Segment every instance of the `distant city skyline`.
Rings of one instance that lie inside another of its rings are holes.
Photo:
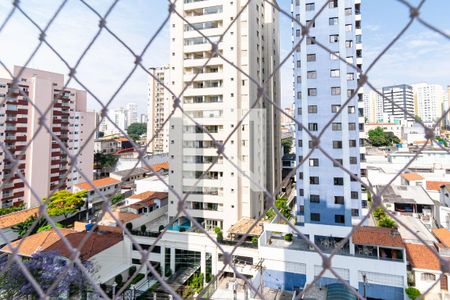
[[[369,80],[378,87],[400,84],[414,84],[423,82],[448,86],[450,82],[450,75],[447,71],[450,67],[450,45],[444,43],[445,38],[415,22],[398,43],[391,48],[369,73]],[[107,102],[134,66],[134,57],[109,34],[103,32],[81,63],[77,70],[77,76],[103,103]],[[80,2],[68,2],[47,33],[48,42],[73,66],[98,29],[98,17],[91,12]],[[108,27],[136,52],[140,52],[164,20],[167,10],[167,0],[154,1],[150,11],[145,0],[136,0],[132,6],[123,2],[119,2],[107,20]],[[366,0],[362,5],[362,13],[366,21],[361,25],[364,36],[364,66],[368,66],[409,20],[409,9],[397,1],[386,1],[390,9],[374,0]],[[1,47],[0,54],[2,61],[9,67],[24,64],[38,43],[39,32],[21,13],[17,12],[0,33],[0,38],[12,47]],[[148,74],[139,68],[110,105],[111,110],[125,105],[129,102],[137,102],[139,111],[147,111]],[[170,62],[167,50],[169,42],[169,32],[166,24],[143,57],[143,61],[146,67],[157,67]],[[422,17],[443,31],[450,32],[446,12],[450,10],[450,2],[445,0],[427,1],[423,6]],[[53,1],[43,1],[31,0],[20,5],[42,28],[60,4]],[[44,44],[29,65],[31,67],[68,74],[66,66]],[[290,106],[293,102],[291,57],[282,67],[281,74],[282,107]],[[292,44],[290,19],[285,16],[280,16],[281,59],[289,53]],[[112,3],[105,0],[100,0],[90,4],[103,15]],[[1,2],[0,7],[0,20],[3,21],[12,7],[11,3]],[[99,110],[100,106],[92,96],[88,95],[88,109]],[[27,47],[19,46],[17,36],[33,37]],[[279,0],[280,7],[290,12],[290,0]],[[82,88],[72,80],[70,87]],[[410,0],[411,4],[417,5],[418,0]],[[440,52],[435,52],[436,46],[440,46]],[[97,66],[97,70],[92,70],[92,65]]]

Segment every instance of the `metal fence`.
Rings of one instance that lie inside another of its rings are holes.
[[[40,31],[38,44],[24,64],[24,69],[43,46],[47,46],[53,53],[55,58],[63,62],[67,68],[69,76],[61,93],[74,81],[81,86],[102,108],[102,119],[106,118],[114,125],[114,121],[107,114],[109,106],[136,71],[140,69],[152,76],[142,58],[164,27],[168,25],[170,18],[180,18],[203,37],[211,44],[211,57],[218,57],[239,71],[258,87],[258,96],[253,107],[264,100],[309,134],[314,143],[310,153],[290,173],[287,179],[271,193],[240,169],[227,154],[227,145],[231,136],[235,132],[246,116],[241,120],[222,144],[215,139],[204,126],[203,131],[215,142],[218,154],[222,156],[232,164],[240,174],[264,192],[266,205],[265,210],[273,209],[279,219],[284,220],[291,230],[303,239],[323,260],[323,269],[313,282],[317,282],[326,271],[330,271],[336,278],[354,292],[359,299],[364,299],[360,292],[356,290],[333,269],[333,258],[350,238],[351,233],[330,253],[326,254],[315,244],[310,242],[274,205],[274,201],[281,188],[297,171],[313,151],[320,151],[336,164],[353,179],[360,182],[371,194],[372,204],[368,214],[362,218],[358,226],[353,227],[353,231],[363,224],[377,207],[381,207],[390,217],[403,226],[408,227],[383,206],[381,197],[387,188],[375,192],[373,186],[357,177],[328,155],[320,144],[320,138],[345,107],[363,86],[373,90],[383,97],[370,82],[370,72],[382,56],[390,50],[408,30],[414,22],[420,23],[432,32],[437,33],[449,41],[450,35],[421,18],[421,10],[426,1],[422,0],[416,8],[405,0],[398,0],[410,14],[409,21],[388,45],[381,51],[373,62],[363,70],[347,62],[345,57],[338,58],[358,72],[359,79],[357,88],[347,101],[321,131],[318,135],[314,135],[302,124],[285,113],[280,106],[273,102],[265,93],[266,86],[248,75],[219,52],[218,45],[232,25],[253,1],[248,0],[230,25],[226,28],[217,43],[212,41],[184,18],[182,13],[176,11],[175,0],[167,2],[168,9],[164,20],[141,52],[132,49],[108,27],[108,18],[120,0],[113,1],[106,13],[102,14],[92,7],[88,1],[80,0],[99,20],[97,32],[88,45],[80,54],[75,64],[69,64],[47,38],[46,34],[69,1],[65,0],[61,1],[57,10],[53,13],[45,26],[40,26],[21,5],[21,1],[14,0],[7,16],[0,24],[0,38],[8,23],[17,15],[22,15]],[[120,85],[116,87],[114,94],[108,101],[102,101],[88,88],[88,84],[77,75],[77,69],[98,39],[100,34],[107,32],[121,47],[125,47],[135,58],[133,68]],[[8,244],[12,254],[8,264],[17,264],[23,274],[34,289],[39,298],[46,299],[53,295],[59,284],[63,279],[75,266],[81,270],[86,282],[90,284],[94,292],[99,298],[110,299],[107,294],[94,280],[80,259],[79,252],[91,233],[87,234],[77,248],[73,247],[47,213],[45,204],[40,200],[40,214],[52,225],[67,248],[71,250],[70,263],[61,272],[56,281],[43,288],[35,279],[17,253],[18,249]],[[100,217],[109,214],[132,242],[142,255],[142,261],[161,286],[160,290],[172,298],[181,299],[181,295],[176,292],[149,262],[149,253],[167,232],[167,227],[159,233],[153,246],[145,250],[137,243],[134,235],[113,215],[110,202],[90,181],[88,176],[78,169],[81,175],[104,201]],[[224,265],[231,267],[236,277],[242,279],[255,297],[265,299],[260,288],[252,285],[252,282],[239,272],[232,255],[240,244],[245,243],[245,234],[234,246],[233,251],[227,253],[219,242],[194,219],[183,205],[189,197],[189,193],[184,195],[172,189],[172,192],[181,203],[178,207],[178,215],[187,217],[199,232],[203,232],[217,247],[223,254]],[[39,109],[18,86],[22,71],[16,77],[9,71],[13,79],[9,97],[19,94],[40,114],[40,130],[47,131],[51,136],[68,155],[71,164],[75,169],[78,155],[71,155],[66,146],[52,131],[45,121],[51,108],[51,104],[46,110]],[[301,26],[301,39],[281,61],[269,78],[275,75],[285,63],[290,64],[291,55],[304,39],[309,36],[309,28],[315,22],[311,22],[307,25],[301,24],[292,16],[291,12],[281,8],[276,1],[264,0],[265,4],[273,7],[284,17]],[[168,122],[178,109],[185,117],[198,126],[202,126],[184,112],[180,100],[186,88],[178,94],[170,90],[170,86],[164,86],[173,97],[173,109],[164,124]],[[7,158],[13,162],[11,174],[5,177],[5,183],[15,175],[19,176],[28,188],[30,187],[23,174],[18,171],[18,159],[2,142],[1,146]],[[420,241],[440,259],[442,274],[450,271],[449,263],[434,248],[429,246],[417,233],[407,228]],[[447,115],[447,110],[433,127],[426,127],[419,119],[418,123],[425,128],[425,139],[436,142],[434,130]],[[137,272],[115,293],[115,298],[131,298],[128,289]],[[403,172],[404,172],[419,155],[426,145],[423,145],[415,155],[390,182],[387,187]],[[133,146],[138,153],[141,161],[151,170],[156,171],[142,159],[147,150],[133,142]],[[205,293],[200,293],[200,297],[210,297],[217,280],[215,277],[205,288]],[[312,285],[308,285],[304,290],[295,295],[299,300]],[[331,54],[333,53],[324,45],[317,41],[317,46]],[[214,161],[197,181],[195,187],[206,173],[215,165]],[[153,173],[170,189],[170,187],[157,172]],[[321,13],[330,1],[328,1],[318,12],[313,20]],[[0,57],[0,63],[3,68],[9,69]],[[27,143],[26,148],[33,143],[33,136]],[[116,125],[117,128],[124,136],[128,135]],[[445,151],[450,152],[447,148],[437,143]],[[39,200],[38,194],[31,190],[34,196]],[[186,86],[192,84],[198,74]],[[6,238],[0,230],[1,238]],[[256,221],[249,230],[256,226]],[[439,277],[434,284],[439,284]],[[223,268],[217,276],[223,273]],[[208,59],[203,68],[209,63]],[[52,194],[59,188],[53,189]],[[95,136],[93,131],[91,137]]]

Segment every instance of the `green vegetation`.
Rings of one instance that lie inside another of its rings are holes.
[[[214,231],[217,235],[220,231],[221,233],[221,228],[219,227],[215,227],[214,230]]]
[[[128,126],[127,131],[128,136],[134,140],[139,140],[139,139],[142,135],[146,133],[147,129],[147,124],[145,123],[133,123]]]
[[[145,274],[139,273],[139,275],[138,273],[134,279],[133,277],[133,281],[132,279],[131,284],[136,284],[140,281],[145,277]]]
[[[289,154],[291,152],[293,145],[293,139],[291,138],[286,138],[281,141],[281,143],[283,147],[283,153],[285,154]]]
[[[223,240],[223,235],[222,231],[218,231],[220,232],[217,232],[217,236],[216,237],[218,242],[222,242]]]
[[[145,233],[147,228],[146,229],[146,225],[144,223],[143,226],[142,224],[140,228],[142,233]]]
[[[82,191],[77,193],[73,193],[69,191],[65,190],[61,190],[54,193],[51,197],[47,199],[43,199],[46,203],[48,207],[47,211],[50,216],[55,216],[64,215],[65,218],[70,214],[78,212],[85,202],[85,200],[87,193],[86,191]]]
[[[251,240],[251,242],[253,245],[257,245],[258,243],[258,237],[254,236],[253,236]]]
[[[24,208],[24,206],[22,205],[15,207],[10,207],[0,208],[0,216],[4,215],[18,211],[23,210]]]
[[[405,291],[409,298],[413,300],[419,298],[421,295],[420,291],[417,288],[413,287],[409,287],[405,289]]]
[[[373,215],[377,223],[377,226],[381,227],[392,228],[397,228],[397,225],[395,221],[387,215],[385,211],[380,207],[378,207],[378,208],[374,210]]]
[[[132,231],[133,230],[133,226],[132,223],[126,223],[126,225],[125,226],[128,231]]]
[[[116,275],[114,280],[115,282],[115,284],[116,282],[118,286],[122,286],[123,282],[123,278],[121,274],[117,274],[119,275]]]
[[[53,228],[55,228],[50,224],[49,224],[39,227],[37,231],[35,232],[38,233],[44,231],[49,230]],[[63,228],[62,224],[58,223],[55,224],[57,228]]]
[[[279,198],[275,200],[275,206],[280,212],[283,216],[289,220],[292,216],[291,215],[291,210],[287,204],[288,199],[284,198]],[[266,218],[270,220],[272,220],[275,218],[276,214],[276,213],[273,208],[270,208],[266,213]]]
[[[400,143],[400,139],[391,132],[385,132],[383,128],[381,127],[376,127],[376,128],[369,131],[368,134],[368,139],[371,145],[376,146],[374,147],[387,146],[391,146],[394,144],[398,144]]]
[[[113,205],[118,203],[124,200],[125,198],[125,196],[121,194],[117,194],[115,195],[111,198],[111,202]]]
[[[17,232],[18,236],[21,238],[27,235],[31,235],[37,233],[39,229],[39,228],[47,226],[47,220],[44,218],[39,218],[37,221],[37,217],[38,216],[34,215],[26,219],[25,221],[13,226],[12,229]],[[36,222],[35,226],[31,229],[32,226],[34,222]],[[31,231],[28,233],[29,229]]]
[[[96,152],[94,155],[94,169],[114,168],[118,160],[118,157],[111,154],[105,154],[100,152]]]
[[[293,241],[293,237],[292,233],[289,233],[285,235],[284,236],[285,241],[291,242]]]
[[[440,143],[446,147],[448,147],[448,144],[446,140],[441,137],[436,137],[436,140]]]

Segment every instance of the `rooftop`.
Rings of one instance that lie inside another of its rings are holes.
[[[445,186],[449,184],[450,184],[450,182],[444,181],[426,181],[426,190],[428,190],[439,191],[441,186]]]
[[[246,234],[250,236],[259,236],[262,234],[263,230],[263,222],[248,218],[242,218],[236,223],[232,225],[228,231],[230,234],[237,235],[244,235]],[[254,227],[253,224],[256,222],[257,223]]]
[[[12,227],[13,226],[23,222],[33,215],[37,215],[39,212],[39,207],[13,212],[2,216],[0,216],[0,229]]]
[[[106,178],[99,179],[97,180],[93,180],[90,184],[89,182],[85,182],[78,184],[74,185],[81,190],[89,190],[87,191],[93,190],[92,185],[93,185],[98,188],[115,184],[119,184],[121,181],[114,179],[110,177],[106,177]]]
[[[134,199],[144,200],[157,199],[164,199],[168,197],[168,193],[166,192],[159,192],[147,191],[145,192],[133,195],[127,198]]]
[[[10,244],[14,247],[18,247],[20,243],[18,251],[19,255],[29,257],[38,252],[56,251],[60,256],[70,257],[71,253],[64,242],[56,232],[55,228],[31,235]],[[104,232],[92,232],[80,250],[80,256],[82,260],[86,260],[123,240],[123,235],[121,234],[106,231]],[[60,228],[62,235],[68,240],[72,247],[78,247],[83,239],[88,233],[87,231],[79,232],[70,229]],[[0,251],[8,253],[11,253],[9,247],[5,246]]]
[[[354,244],[365,245],[374,245],[383,246],[404,248],[404,244],[401,237],[399,233],[396,229],[385,228],[381,227],[364,226],[355,229],[352,235],[352,241]]]
[[[135,167],[137,168],[112,172],[111,174],[114,175],[121,177],[129,177],[136,176],[144,174],[149,173],[149,171],[147,168],[139,167]]]
[[[158,172],[162,169],[167,170],[169,170],[169,163],[167,162],[162,162],[164,163],[155,164],[150,166],[157,172]],[[151,168],[145,167],[143,167],[149,169]]]
[[[140,215],[132,213],[126,212],[122,212],[118,210],[117,210],[113,212],[113,214],[121,223],[125,224],[130,221],[136,219],[140,217]],[[106,213],[103,217],[99,224],[107,225],[112,226],[116,226],[116,222],[113,218],[109,213]]]
[[[433,233],[437,238],[445,247],[450,248],[450,232],[448,229],[444,228],[441,228],[437,229],[433,229],[432,231]]]
[[[420,186],[391,185],[388,185],[385,190],[382,197],[385,202],[394,203],[401,203],[418,204],[434,206],[434,202],[433,201],[425,190]],[[381,190],[384,186],[377,186],[377,191]]]
[[[422,180],[424,179],[422,176],[417,173],[405,173],[401,174],[401,177],[407,180],[407,181],[411,181]]]
[[[436,270],[440,270],[440,266],[439,259],[426,245],[421,244],[405,243],[406,248],[407,258],[409,262],[413,268],[423,269]]]
[[[432,244],[438,241],[436,239],[433,235],[426,227],[418,218],[412,216],[402,215],[395,215],[402,223],[406,225],[406,228],[401,224],[397,222],[399,232],[403,240],[408,243],[417,243],[421,241],[416,237],[419,236],[423,240],[429,244]],[[411,233],[412,230],[415,234]],[[410,229],[411,231],[407,230]]]

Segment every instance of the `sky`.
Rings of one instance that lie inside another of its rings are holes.
[[[381,58],[369,73],[369,81],[378,87],[395,84],[405,83],[410,84],[424,82],[450,85],[450,41],[420,24],[416,21],[401,39]],[[77,69],[77,77],[103,103],[108,102],[131,71],[134,65],[134,56],[107,32],[103,31],[81,61]],[[107,26],[136,53],[140,53],[156,33],[168,14],[167,0],[120,0],[107,18]],[[47,33],[47,39],[51,46],[73,67],[98,31],[99,17],[79,0],[68,0],[66,5],[51,25]],[[363,56],[363,68],[368,66],[409,21],[409,9],[397,0],[362,0]],[[13,65],[24,65],[38,44],[39,30],[17,10],[0,33],[0,60],[11,69]],[[110,108],[120,107],[130,102],[138,103],[140,113],[147,113],[148,74],[139,67],[111,103]],[[154,67],[169,63],[169,32],[167,23],[156,36],[143,57],[143,64],[147,67]],[[427,22],[450,34],[449,0],[427,0],[422,8],[421,15]],[[44,27],[55,12],[62,1],[52,0],[28,0],[19,2],[23,10],[39,26]],[[64,63],[44,44],[27,66],[67,74],[68,70]],[[281,70],[282,105],[286,107],[292,103],[292,67],[290,58]],[[290,19],[280,15],[281,55],[282,59],[288,54],[292,45]],[[111,4],[113,0],[85,0],[90,5],[103,16]],[[2,0],[0,4],[0,25],[12,8],[11,1]],[[99,106],[94,97],[88,97],[88,108],[97,110]],[[279,0],[280,7],[290,12],[290,0]],[[81,88],[74,81],[68,85],[75,88]],[[409,0],[411,4],[416,5],[420,0]]]

